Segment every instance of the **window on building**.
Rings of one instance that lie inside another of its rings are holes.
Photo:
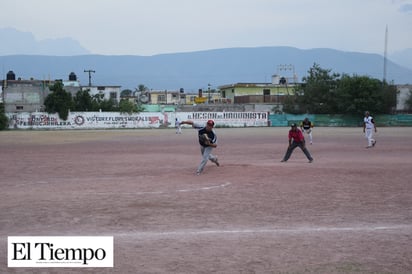
[[[23,110],[23,106],[16,106],[16,110]]]
[[[110,99],[115,99],[113,100],[117,99],[117,92],[110,92]]]
[[[166,99],[165,95],[158,95],[157,98],[158,98],[158,102],[165,102],[166,100]]]

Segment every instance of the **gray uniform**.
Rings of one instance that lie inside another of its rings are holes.
[[[209,146],[205,144],[201,141],[201,138],[199,138],[200,150],[201,150],[202,160],[197,169],[197,174],[200,174],[203,170],[208,160],[209,160],[219,166],[218,162],[218,158],[214,155],[212,153],[213,147]],[[194,122],[193,127],[198,130],[199,137],[200,136],[204,134],[207,134],[209,139],[212,144],[217,144],[217,136],[214,130],[207,132],[205,126]]]

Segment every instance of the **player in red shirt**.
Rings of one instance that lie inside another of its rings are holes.
[[[293,151],[296,147],[300,147],[308,159],[310,164],[312,161],[313,163],[313,159],[306,147],[305,144],[305,139],[301,131],[298,129],[296,124],[292,124],[288,136],[289,141],[289,145],[285,155],[281,161],[282,162],[286,162],[290,157]]]

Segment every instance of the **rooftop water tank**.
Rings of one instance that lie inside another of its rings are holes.
[[[72,71],[69,75],[69,81],[77,81],[77,77],[75,73],[73,72]]]
[[[279,84],[280,76],[275,74],[273,75],[272,76],[272,84]]]
[[[14,72],[13,71],[9,71],[7,74],[7,80],[16,80],[16,77]]]

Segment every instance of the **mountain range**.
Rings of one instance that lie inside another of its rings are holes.
[[[134,89],[141,84],[153,90],[178,90],[182,88],[186,91],[195,92],[199,89],[216,88],[222,85],[238,83],[266,83],[271,81],[274,74],[290,78],[295,75],[300,82],[315,63],[324,69],[329,69],[333,72],[351,75],[365,75],[382,80],[384,78],[389,82],[396,84],[412,84],[412,49],[407,49],[394,55],[393,59],[388,58],[384,69],[384,59],[383,55],[354,52],[348,52],[325,48],[311,49],[301,49],[288,47],[227,48],[192,52],[164,54],[149,56],[127,55],[96,55],[90,54],[75,41],[68,38],[58,41],[51,41],[40,43],[44,46],[33,51],[20,49],[24,54],[9,54],[4,44],[10,45],[16,43],[3,38],[0,47],[0,64],[4,77],[9,70],[14,72],[17,78],[28,79],[52,80],[59,79],[67,80],[70,73],[74,72],[82,85],[88,85],[89,75],[85,70],[93,70],[91,77],[92,85],[100,85],[119,86],[123,89]],[[60,42],[65,45],[66,56],[62,56],[62,52],[54,52]],[[24,36],[28,39],[26,45],[34,45],[29,33]]]
[[[18,54],[29,55],[40,55],[63,56],[69,56],[86,54],[90,54],[90,51],[82,47],[79,42],[71,38],[47,39],[41,40],[37,40],[32,33],[28,32],[19,31],[13,28],[0,28],[0,37],[2,37],[0,45],[0,55],[14,55]]]

